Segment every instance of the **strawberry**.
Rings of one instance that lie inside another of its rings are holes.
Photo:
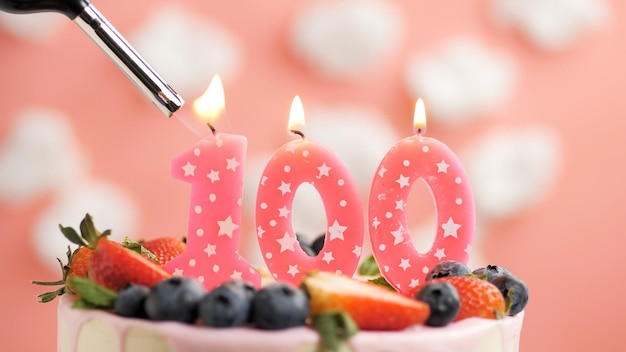
[[[310,308],[311,316],[330,311],[344,311],[353,319],[361,330],[400,330],[414,325],[423,323],[429,316],[429,307],[426,303],[406,297],[386,288],[370,283],[361,281],[342,275],[326,272],[315,272],[307,275],[301,285],[310,294]]]
[[[62,270],[62,279],[57,281],[52,282],[32,281],[33,284],[48,286],[63,286],[54,291],[43,293],[38,296],[38,300],[43,303],[51,301],[58,296],[67,293],[76,293],[68,282],[68,278],[77,277],[85,278],[87,275],[88,262],[93,252],[93,249],[100,238],[107,237],[110,233],[109,229],[101,233],[95,228],[91,215],[87,214],[80,223],[80,235],[74,228],[59,225],[60,230],[67,239],[78,246],[77,250],[72,251],[68,245],[67,256],[67,264],[63,264],[60,259],[57,258]]]
[[[458,321],[470,317],[476,317],[492,319],[498,319],[505,316],[505,302],[501,293],[497,287],[491,283],[478,277],[470,276],[458,276],[454,277],[448,277],[431,280],[432,282],[443,281],[448,282],[456,288],[460,299],[460,310],[454,321]]]
[[[156,256],[160,265],[163,265],[170,261],[177,256],[184,252],[186,248],[186,244],[179,239],[171,237],[162,237],[153,239],[142,242],[143,247]]]
[[[105,238],[101,238],[98,242],[95,250],[89,261],[89,278],[98,284],[118,292],[129,283],[144,285],[150,287],[167,278],[171,277],[171,274],[166,271],[159,265],[146,258],[139,254]]]

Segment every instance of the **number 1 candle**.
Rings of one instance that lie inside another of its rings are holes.
[[[384,278],[400,292],[406,292],[420,284],[432,267],[441,261],[453,259],[467,264],[475,228],[475,213],[474,202],[468,178],[457,156],[443,143],[435,139],[424,136],[426,125],[424,105],[420,98],[416,104],[414,124],[417,134],[403,139],[390,149],[381,162],[375,174],[370,191],[368,209],[368,218],[372,250]],[[437,232],[432,246],[426,253],[419,253],[413,245],[408,229],[405,209],[411,188],[418,179],[425,181],[434,199],[437,221]]]
[[[221,133],[217,133],[210,120],[208,124],[212,133],[198,142],[191,148],[173,160],[171,173],[173,177],[191,184],[191,193],[187,244],[186,251],[165,265],[166,269],[173,273],[198,279],[208,291],[226,280],[242,279],[259,287],[261,278],[259,273],[244,259],[238,254],[239,234],[242,212],[242,202],[244,178],[244,165],[247,142],[245,136]],[[206,94],[196,101],[196,112],[208,118],[216,118],[223,109],[224,93],[218,76],[211,82]]]
[[[256,200],[256,214],[257,236],[264,260],[275,279],[298,284],[308,271],[317,270],[337,272],[351,276],[355,271],[361,255],[363,236],[363,210],[356,184],[344,163],[328,148],[320,143],[305,138],[303,131],[297,124],[304,124],[304,114],[300,98],[296,97],[293,102],[290,115],[289,129],[301,138],[283,145],[268,162],[261,178]],[[315,257],[307,256],[299,245],[292,224],[293,200],[297,189],[303,182],[308,182],[320,193],[324,206],[327,221],[325,243],[319,254]]]

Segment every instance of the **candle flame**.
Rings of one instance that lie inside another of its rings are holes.
[[[195,113],[211,127],[214,124],[225,109],[225,97],[223,85],[220,76],[216,74],[213,77],[206,91],[194,101],[193,105]]]
[[[303,133],[305,125],[304,111],[302,102],[299,96],[296,95],[293,100],[291,105],[288,126],[289,131],[300,135],[304,137],[304,133]]]
[[[419,98],[416,103],[414,113],[414,122],[413,120],[415,134],[416,133],[420,135],[425,134],[427,125],[426,122],[426,115],[425,108],[423,100]]]

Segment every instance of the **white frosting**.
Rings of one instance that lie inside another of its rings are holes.
[[[122,318],[104,311],[71,309],[73,298],[67,295],[60,298],[58,313],[58,352],[92,352],[96,351],[135,352],[149,351],[153,352],[230,351],[264,351],[279,352],[284,351],[311,352],[316,351],[318,335],[314,330],[304,327],[275,331],[267,331],[250,328],[217,329],[171,322],[154,322],[138,319]],[[498,320],[471,318],[440,328],[417,326],[401,331],[384,332],[380,331],[362,331],[344,343],[341,351],[391,351],[484,352],[517,352],[524,313]]]

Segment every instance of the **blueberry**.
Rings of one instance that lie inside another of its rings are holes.
[[[435,267],[433,267],[426,277],[426,282],[436,278],[446,277],[453,276],[464,276],[472,273],[468,266],[460,262],[453,260],[447,260],[437,264]]]
[[[296,233],[296,237],[301,248],[305,253],[306,254],[313,257],[317,255],[317,253],[313,251],[311,247],[311,243],[310,242],[306,236],[299,233]]]
[[[311,247],[313,251],[316,255],[322,250],[325,242],[325,237],[326,233],[322,233],[316,238],[315,238],[311,244]]]
[[[499,289],[505,299],[507,310],[507,315],[514,316],[524,310],[528,302],[529,294],[526,284],[521,280],[515,276],[509,273],[507,273],[494,278],[491,282],[493,284]]]
[[[148,287],[131,283],[121,290],[120,290],[114,304],[114,310],[116,314],[126,317],[147,318],[147,316],[144,307],[144,303],[150,290]]]
[[[430,308],[430,314],[425,323],[426,325],[439,327],[447,325],[455,319],[459,312],[460,308],[460,301],[458,293],[454,286],[447,282],[432,282],[425,285],[418,293],[416,298],[428,304]]]
[[[145,301],[145,307],[148,317],[153,320],[167,320],[192,323],[197,319],[198,306],[205,293],[203,286],[197,281],[193,279],[180,277],[174,277],[164,280],[153,286]]]
[[[252,301],[251,311],[253,322],[257,328],[271,330],[282,329],[304,325],[310,310],[308,294],[288,283],[272,283],[257,292]]]
[[[505,268],[494,265],[487,265],[487,266],[483,268],[475,269],[473,272],[474,275],[486,275],[486,279],[491,282],[494,278],[507,274],[509,274],[509,271]]]
[[[249,319],[251,302],[254,296],[256,290],[253,286],[241,280],[225,282],[205,295],[199,306],[199,316],[204,325],[214,327],[235,327],[244,325]]]

